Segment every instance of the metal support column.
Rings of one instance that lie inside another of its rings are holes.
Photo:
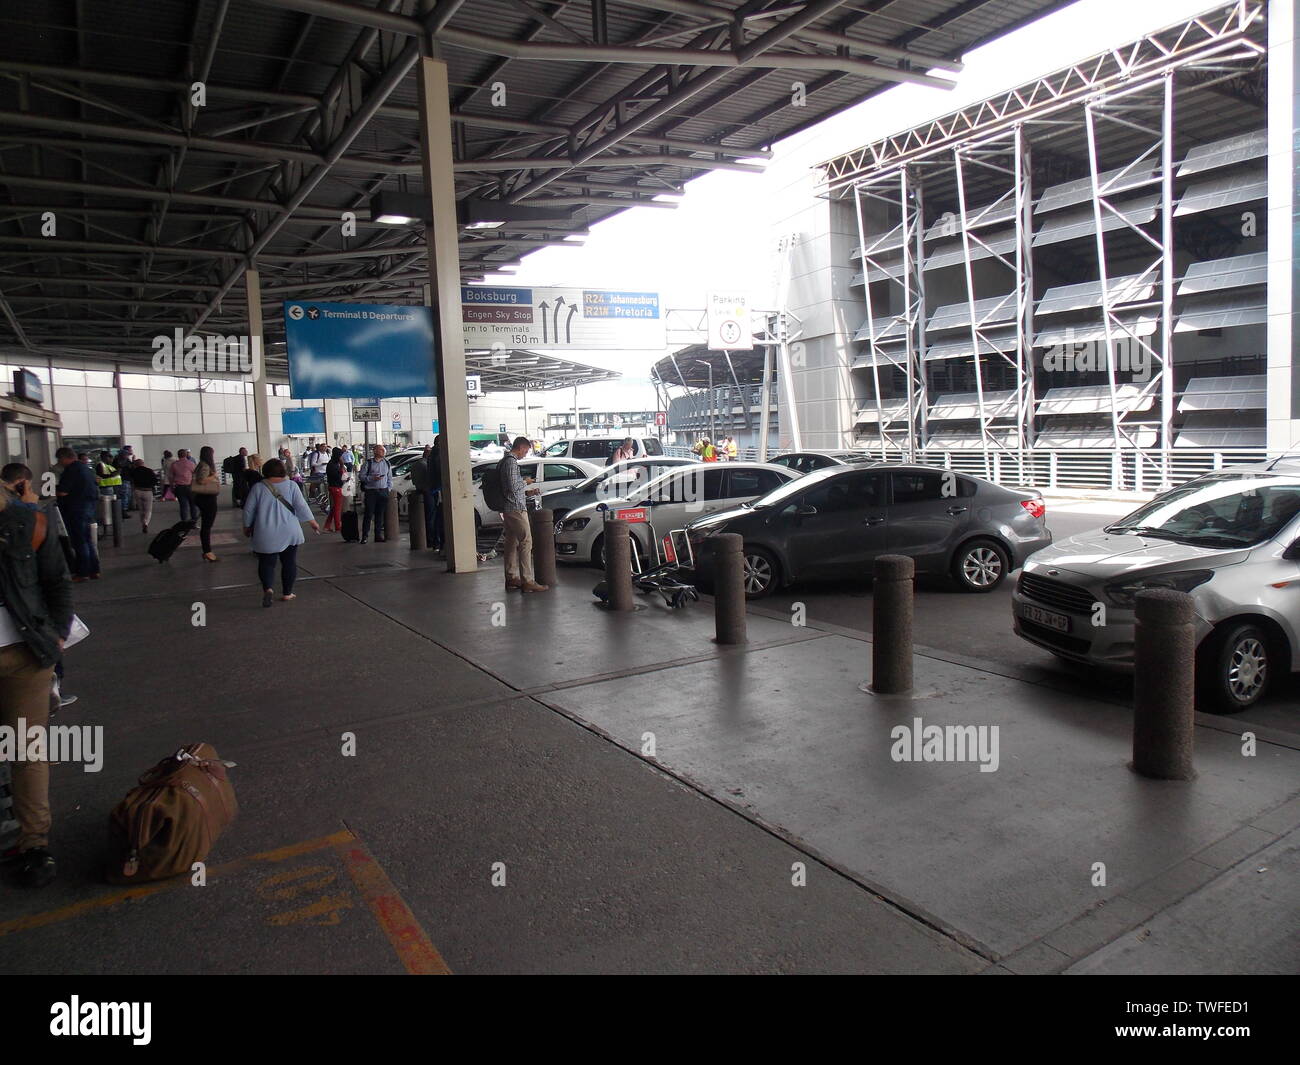
[[[439,423],[446,445],[439,449],[443,490],[446,556],[450,572],[471,572],[477,568],[474,526],[474,490],[469,464],[468,406],[464,398],[466,371],[461,310],[456,193],[454,180],[451,116],[446,63],[424,55],[418,61],[418,99],[422,131],[421,158],[425,190],[431,201],[430,219],[426,232],[433,315],[438,337],[434,355],[437,375]]]
[[[254,423],[257,453],[265,462],[273,456],[266,369],[264,355],[264,340],[259,271],[251,268],[245,271],[245,282],[248,316],[250,353],[253,361],[252,383]]]

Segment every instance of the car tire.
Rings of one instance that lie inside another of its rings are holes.
[[[602,570],[605,568],[604,545],[604,534],[602,533],[593,541],[590,558],[590,563],[595,567]]]
[[[744,579],[745,595],[747,600],[758,600],[769,596],[780,585],[780,569],[776,558],[768,551],[762,548],[746,545],[742,549],[742,557],[744,565]]]
[[[961,590],[974,593],[987,593],[998,587],[1005,579],[1010,567],[1010,559],[1005,549],[995,541],[988,539],[976,539],[961,545],[954,557],[951,568],[951,575]]]
[[[1198,708],[1211,713],[1234,713],[1255,705],[1266,692],[1279,658],[1266,630],[1257,623],[1229,623],[1214,633],[1204,643],[1197,659]]]

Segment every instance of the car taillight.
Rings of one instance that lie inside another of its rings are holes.
[[[1020,500],[1020,505],[1034,518],[1038,519],[1043,517],[1045,513],[1045,503],[1040,499]]]

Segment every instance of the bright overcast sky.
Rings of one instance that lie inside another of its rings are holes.
[[[542,250],[525,258],[516,274],[488,275],[488,282],[540,286],[580,286],[660,292],[662,308],[702,308],[710,289],[747,289],[756,305],[769,306],[775,267],[773,219],[787,213],[773,199],[774,176],[718,171],[690,182],[677,209],[633,208],[592,227],[584,245]],[[962,107],[1184,18],[1220,6],[1203,0],[1082,0],[964,56],[965,70],[956,77],[957,87],[949,91],[901,84],[795,137],[775,144],[771,167],[812,166],[832,156]],[[653,409],[656,405],[647,372],[663,352],[583,352],[576,359],[619,370],[625,375],[619,383],[586,386],[581,405],[598,409]]]

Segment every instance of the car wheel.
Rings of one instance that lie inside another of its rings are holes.
[[[773,555],[762,548],[745,546],[742,551],[744,567],[744,583],[746,599],[757,600],[770,595],[777,586],[779,575],[779,566]]]
[[[1200,709],[1217,713],[1233,713],[1255,705],[1264,694],[1271,678],[1271,660],[1269,636],[1261,626],[1251,623],[1227,625],[1222,631],[1211,636],[1198,659],[1198,677],[1202,697]]]
[[[476,536],[481,532],[482,526],[482,520],[476,509],[474,513],[474,523]]]
[[[979,539],[964,544],[955,555],[952,567],[952,576],[963,591],[983,593],[991,591],[1003,582],[1009,569],[1009,559],[1005,550],[993,540]]]
[[[593,543],[591,550],[591,556],[590,560],[592,565],[603,570],[605,566],[604,541],[604,534],[600,534]]]

